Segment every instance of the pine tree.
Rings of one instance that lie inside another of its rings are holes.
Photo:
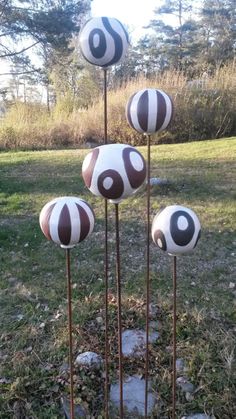
[[[236,13],[235,0],[205,0],[201,12],[201,22],[200,40],[202,49],[201,62],[207,67],[215,68],[221,66],[231,60],[235,57],[236,33]]]
[[[198,29],[197,23],[191,18],[192,6],[192,0],[166,0],[163,6],[160,7],[155,10],[156,19],[150,21],[149,28],[154,29],[155,35],[150,38],[150,47],[155,55],[161,69],[162,67],[171,67],[177,69],[185,69],[191,63],[191,59],[193,52],[193,49],[195,54],[198,47],[198,43],[195,44],[195,35]],[[165,24],[166,17],[171,18],[171,24]]]

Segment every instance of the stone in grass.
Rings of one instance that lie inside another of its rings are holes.
[[[177,386],[179,386],[184,393],[188,393],[192,394],[195,390],[195,386],[191,383],[190,383],[186,377],[178,377],[176,381]]]
[[[102,357],[96,353],[94,352],[87,351],[78,355],[75,361],[75,364],[82,366],[85,366],[92,369],[99,369],[102,365]]]
[[[146,344],[146,333],[144,330],[134,329],[130,329],[128,330],[124,330],[122,333],[122,352],[125,357],[137,357],[144,356],[145,352]],[[149,336],[149,343],[154,343],[158,339],[159,335],[157,332],[150,331]]]
[[[170,181],[166,180],[168,179],[156,178],[150,178],[150,186],[158,185],[159,186],[165,186],[170,184]]]
[[[124,380],[123,387],[123,401],[124,407],[130,415],[136,415],[145,416],[145,380],[139,378],[135,376],[129,376]],[[119,409],[120,397],[120,391],[119,384],[118,382],[111,385],[110,392],[110,399],[114,406]],[[148,415],[150,415],[154,407],[156,399],[153,393],[149,389],[148,398],[148,405],[147,407]]]
[[[152,318],[156,318],[157,315],[159,310],[158,311],[158,307],[152,303],[150,303],[149,306],[149,317]]]
[[[61,397],[61,403],[63,411],[64,414],[66,419],[70,419],[70,402],[67,398],[63,397]],[[75,419],[85,418],[87,417],[86,412],[80,405],[74,405],[74,409]]]
[[[176,359],[176,371],[179,373],[187,372],[188,370],[185,360],[181,358],[177,358],[179,359]]]
[[[184,416],[180,419],[214,419],[214,417],[212,416],[210,416],[206,414],[196,413],[198,414],[191,414],[187,416]]]

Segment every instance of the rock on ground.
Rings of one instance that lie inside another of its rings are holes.
[[[190,393],[190,394],[194,392],[195,388],[195,386],[191,383],[190,383],[186,377],[179,377],[178,379],[177,377],[176,383],[181,389],[182,391],[186,393]]]
[[[144,416],[145,414],[145,380],[134,376],[130,376],[124,381],[123,388],[123,395],[124,407],[130,414]],[[118,382],[111,385],[110,394],[110,399],[114,406],[119,409],[120,395],[119,384]],[[149,390],[148,401],[148,415],[150,415],[154,407],[155,403],[155,398],[153,393]]]
[[[142,356],[145,354],[146,342],[146,333],[144,330],[132,329],[134,330],[129,329],[131,330],[126,330],[122,332],[122,351],[124,356],[127,357],[137,357]],[[157,332],[150,331],[149,334],[149,343],[154,343],[158,339],[159,335]]]
[[[150,178],[150,185],[152,186],[156,185],[161,186],[165,186],[170,184],[170,183],[167,179],[155,178]]]
[[[176,359],[176,371],[179,373],[187,372],[188,370],[185,360],[181,358],[177,358],[179,359]]]
[[[85,352],[78,355],[75,361],[75,362],[77,365],[86,366],[90,368],[100,368],[102,364],[102,357],[94,352],[87,351],[89,352]]]

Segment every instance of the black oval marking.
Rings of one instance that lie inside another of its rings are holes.
[[[194,222],[191,216],[186,212],[182,210],[180,210],[173,213],[170,219],[170,233],[173,240],[178,246],[184,246],[188,245],[191,241],[194,235],[195,231],[195,227]],[[182,216],[187,219],[188,225],[186,229],[181,231],[178,227],[178,218]]]
[[[101,29],[97,28],[95,29],[94,29],[90,32],[88,40],[89,44],[90,51],[94,58],[99,59],[101,59],[105,54],[107,48],[107,44],[105,35],[103,31]],[[98,46],[95,47],[94,44],[94,37],[97,35],[99,37],[99,41]]]
[[[110,169],[108,169],[100,174],[97,181],[97,185],[98,189],[102,196],[108,199],[120,199],[124,191],[124,184],[123,180],[121,176],[117,171]],[[106,189],[103,184],[104,180],[108,177],[112,179],[113,183],[109,189]]]

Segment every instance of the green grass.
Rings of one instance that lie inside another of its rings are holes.
[[[104,315],[103,260],[103,205],[101,200],[91,195],[85,187],[81,178],[81,165],[87,150],[66,150],[68,151],[12,152],[0,153],[0,293],[1,297],[0,314],[0,418],[25,418],[50,419],[62,417],[59,398],[68,391],[68,376],[61,372],[60,367],[67,359],[67,334],[65,256],[62,250],[44,238],[38,225],[38,215],[43,205],[54,197],[62,195],[78,195],[92,204],[97,220],[94,232],[89,238],[72,251],[72,262],[75,354],[85,350],[97,351],[104,355],[104,327],[96,324],[96,317]],[[178,258],[177,272],[178,288],[178,357],[183,357],[188,363],[188,376],[198,389],[193,400],[187,401],[182,393],[178,391],[177,414],[178,418],[189,412],[202,412],[213,413],[217,419],[232,419],[236,417],[236,383],[234,353],[236,343],[234,338],[236,315],[235,305],[236,287],[232,288],[235,278],[235,219],[235,177],[236,138],[229,139],[152,147],[152,176],[166,178],[171,182],[167,187],[152,187],[151,210],[152,218],[161,206],[176,203],[188,206],[198,214],[202,225],[202,237],[193,255]],[[123,321],[123,327],[139,327],[145,324],[145,191],[141,190],[138,194],[120,204],[121,234]],[[164,419],[171,417],[171,356],[167,349],[171,342],[171,320],[172,300],[171,259],[151,244],[152,302],[159,307],[160,340],[151,348],[150,361],[150,371],[155,389],[158,393],[158,401],[155,417]],[[114,226],[114,208],[109,204],[110,289],[111,377],[116,377],[117,359],[117,343],[114,334],[116,326],[116,308]],[[88,407],[96,418],[103,408],[98,395],[102,377],[98,374],[89,374],[77,369],[77,401]],[[125,373],[144,373],[144,363],[141,359],[134,361],[125,361]],[[146,147],[140,147],[141,152],[146,156]]]

